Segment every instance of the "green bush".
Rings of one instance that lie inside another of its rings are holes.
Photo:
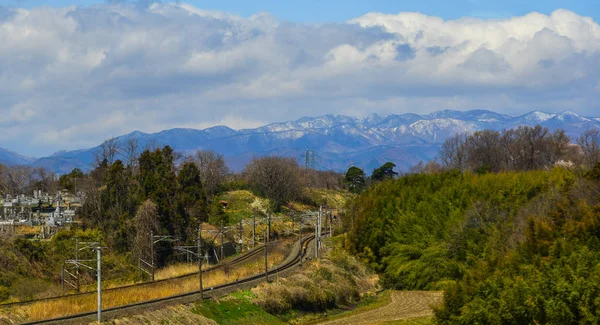
[[[0,302],[3,302],[9,299],[10,295],[10,290],[7,288],[3,286],[0,286]]]

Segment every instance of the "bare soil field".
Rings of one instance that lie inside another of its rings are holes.
[[[325,321],[318,324],[337,325],[345,325],[349,324],[358,325],[379,324],[392,321],[401,320],[406,320],[434,315],[431,306],[442,303],[443,292],[439,291],[434,292],[428,291],[395,291],[391,293],[391,302],[383,307],[371,310],[330,321]]]

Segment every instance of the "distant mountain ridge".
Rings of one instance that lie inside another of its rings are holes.
[[[14,165],[27,165],[31,163],[36,160],[35,158],[31,157],[24,156],[9,150],[0,147],[0,164],[11,166]]]
[[[318,117],[304,117],[297,120],[271,124],[253,129],[234,130],[225,126],[216,126],[202,130],[177,128],[150,134],[137,131],[118,137],[118,141],[122,144],[131,138],[136,138],[142,148],[149,145],[171,145],[175,150],[185,153],[192,153],[197,150],[213,150],[224,155],[229,166],[236,171],[240,171],[253,156],[282,155],[300,159],[307,148],[316,152],[316,168],[344,171],[351,165],[359,166],[369,172],[387,161],[394,161],[400,170],[406,170],[420,161],[428,161],[436,156],[440,146],[448,136],[458,133],[470,133],[485,129],[499,130],[526,125],[541,125],[553,130],[561,127],[574,142],[586,129],[600,128],[600,118],[584,117],[570,111],[554,114],[535,111],[522,115],[507,115],[485,110],[458,111],[444,110],[425,115],[407,114],[382,116],[375,114],[364,117],[353,117],[341,115],[326,115]],[[75,167],[88,171],[99,147],[88,149],[58,152],[50,156],[33,160],[16,156],[11,164],[26,162],[34,166],[43,166],[61,174],[69,172]],[[0,158],[10,162],[12,156],[0,152]]]

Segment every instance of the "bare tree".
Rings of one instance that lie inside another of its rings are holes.
[[[57,179],[56,181],[56,176],[53,172],[48,170],[43,167],[35,168],[34,174],[35,172],[35,177],[38,181],[37,183],[40,187],[36,189],[40,189],[45,192],[49,193],[53,193],[57,191],[59,186]]]
[[[0,164],[0,193],[3,198],[6,194],[10,194],[10,189],[6,179],[7,169],[8,167],[4,165]]]
[[[103,220],[102,191],[99,180],[92,176],[87,176],[79,181],[78,187],[81,192],[84,203],[82,207],[82,215],[86,217],[90,225],[95,226],[99,226]]]
[[[585,131],[577,141],[577,143],[581,149],[583,156],[583,163],[587,168],[591,168],[595,165],[600,162],[600,131],[597,129],[591,129],[586,131]]]
[[[469,137],[467,141],[467,154],[470,168],[476,170],[499,171],[501,163],[503,149],[501,145],[500,136],[500,132],[489,130],[485,130],[476,132]]]
[[[269,199],[273,208],[277,210],[285,203],[300,197],[303,189],[301,177],[301,170],[296,161],[292,158],[276,157],[263,157],[261,158],[254,158],[246,167],[244,171],[250,185],[254,190]]]
[[[467,150],[466,143],[468,136],[465,134],[457,134],[453,136],[448,138],[443,143],[440,151],[439,158],[440,163],[444,168],[451,169],[457,169],[463,171],[467,169]]]
[[[156,140],[152,139],[148,141],[145,144],[142,151],[148,151],[153,152],[160,148],[160,146],[157,142]]]
[[[223,155],[218,154],[213,151],[197,151],[194,160],[200,170],[201,180],[207,194],[207,195],[212,196],[218,193],[223,182],[226,176],[229,172],[224,160]]]
[[[540,126],[522,126],[516,129],[510,129],[500,132],[488,130],[479,131],[467,136],[456,136],[448,138],[443,144],[438,158],[443,168],[464,169],[495,172],[503,170],[529,170],[552,167],[559,161],[569,158],[572,159],[573,152],[569,137],[565,134],[564,130],[558,129],[551,133],[547,128]]]
[[[512,170],[529,170],[552,167],[558,161],[566,157],[568,150],[570,140],[563,131],[559,129],[552,133],[545,127],[538,126],[532,127],[526,126],[522,126],[514,130],[507,130],[503,131],[502,140],[503,142],[501,147],[505,149],[505,164],[503,169]]]
[[[344,179],[344,174],[333,171],[326,171],[314,170],[313,174],[314,178],[310,183],[316,188],[321,188],[337,190],[345,188]]]
[[[103,142],[99,147],[99,148],[95,154],[95,163],[98,167],[105,159],[111,165],[114,161],[116,156],[119,152],[119,147],[117,138],[111,137]]]
[[[139,156],[139,150],[140,148],[138,139],[134,137],[131,137],[125,141],[122,146],[121,151],[125,159],[128,166],[131,167],[135,167],[137,164],[137,160]]]
[[[139,207],[136,213],[135,220],[136,234],[133,245],[133,256],[140,258],[147,258],[145,252],[148,252],[150,245],[152,245],[150,238],[151,232],[157,232],[159,226],[157,205],[150,200],[145,200]]]
[[[520,149],[517,161],[516,170],[531,170],[540,168],[544,166],[547,160],[545,156],[549,153],[548,143],[549,137],[549,130],[538,125],[539,126],[531,127],[521,126],[516,131],[515,145]]]
[[[572,145],[571,140],[562,129],[558,129],[553,132],[551,138],[550,145],[550,152],[547,157],[546,167],[554,165],[559,161],[564,160],[576,160],[576,157],[573,156],[573,149],[574,145]]]
[[[0,175],[2,186],[1,186],[5,194],[17,195],[22,194],[28,193],[34,178],[34,169],[31,167],[23,165],[17,165],[13,166],[3,166],[0,170]]]
[[[426,162],[425,164],[422,160],[417,164],[411,167],[407,173],[408,174],[419,174],[423,173],[426,174],[432,174],[440,172],[447,168],[439,163],[437,159],[436,159]]]

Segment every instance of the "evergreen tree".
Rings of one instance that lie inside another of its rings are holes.
[[[364,171],[358,167],[352,166],[347,171],[344,178],[344,182],[351,193],[358,193],[362,192],[365,187],[366,183],[366,177]]]
[[[177,190],[177,186],[174,163],[174,157],[173,148],[166,146],[162,149],[157,149],[152,152],[147,150],[142,153],[139,160],[139,180],[142,200],[149,199],[157,204],[161,232],[171,235],[178,235],[183,234],[177,222],[176,196]]]
[[[385,164],[378,168],[374,169],[371,178],[374,181],[381,181],[394,178],[394,177],[399,174],[393,170],[396,166],[394,163],[390,162],[386,162]]]
[[[177,177],[177,181],[179,186],[178,201],[178,205],[179,215],[184,223],[181,227],[185,227],[185,233],[188,238],[193,238],[198,226],[199,222],[207,221],[206,194],[200,176],[200,171],[195,163],[189,162],[183,165]]]

